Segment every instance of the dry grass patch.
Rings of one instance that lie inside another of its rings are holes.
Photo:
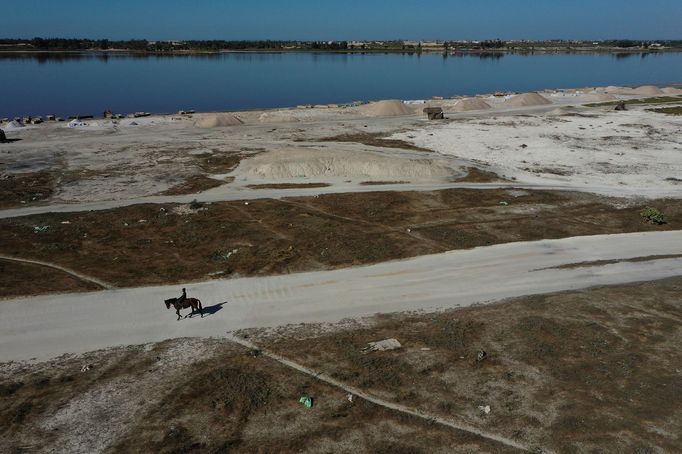
[[[169,189],[161,193],[161,195],[176,195],[195,194],[229,183],[226,181],[221,181],[201,175],[193,175],[185,180],[184,182]]]
[[[365,181],[360,183],[361,185],[366,186],[370,186],[389,185],[408,184],[411,182],[407,181]]]
[[[184,339],[178,339],[155,345],[112,350],[30,366],[14,367],[11,380],[5,375],[0,383],[0,451],[10,452],[47,446],[62,451],[101,452],[215,453],[220,452],[424,452],[512,452],[494,443],[381,408],[360,399],[349,403],[344,392],[226,342]],[[301,394],[314,397],[313,409],[306,408],[298,401]],[[93,365],[89,371],[79,372],[83,363]]]
[[[500,182],[509,181],[493,172],[484,170],[474,167],[469,167],[467,170],[467,176],[457,179],[456,182],[462,182],[481,183]]]
[[[433,192],[376,192],[357,194],[333,194],[272,200],[199,204],[195,207],[172,205],[139,205],[95,212],[55,213],[0,220],[0,253],[59,264],[118,286],[150,285],[204,279],[209,277],[256,276],[328,269],[375,263],[433,253],[509,242],[559,238],[581,235],[682,229],[682,201],[662,200],[647,202],[665,213],[668,223],[660,226],[643,222],[639,214],[643,207],[633,202],[615,201],[632,205],[614,206],[613,201],[585,194],[538,191],[498,190],[446,190]],[[26,287],[18,279],[14,293]]]
[[[370,146],[388,148],[411,150],[431,153],[433,150],[417,146],[409,142],[397,139],[389,139],[385,137],[385,133],[352,133],[350,134],[344,134],[336,136],[317,139],[314,141],[321,142],[342,142],[359,143]]]
[[[670,115],[674,115],[678,116],[682,115],[682,106],[678,106],[676,107],[661,108],[655,109],[647,109],[648,111],[658,113]]]
[[[66,292],[95,291],[101,288],[93,283],[83,281],[61,271],[46,267],[0,259],[0,298],[12,297],[16,296]]]
[[[53,195],[56,182],[53,174],[45,171],[23,174],[4,174],[0,175],[0,209],[11,208],[38,203],[48,199]]]
[[[286,189],[309,188],[320,188],[332,186],[327,183],[279,183],[277,184],[258,184],[248,185],[247,187],[251,189]]]
[[[601,107],[614,106],[624,102],[626,104],[640,105],[645,104],[657,104],[678,103],[682,102],[682,96],[659,96],[657,97],[644,98],[638,99],[624,100],[620,100],[598,103],[587,104],[584,106],[591,107]]]
[[[679,350],[682,334],[681,277],[663,281],[520,298],[490,306],[473,307],[433,314],[380,316],[363,327],[314,329],[307,327],[269,334],[252,333],[264,347],[387,399],[401,402],[432,413],[454,418],[526,443],[563,452],[674,452],[680,441],[678,428],[682,422],[682,413],[677,396],[682,386],[682,355]],[[368,342],[395,337],[403,344],[403,349],[364,355],[361,350]],[[490,404],[491,412],[488,416],[478,408]],[[478,361],[479,351],[486,351],[485,359]]]

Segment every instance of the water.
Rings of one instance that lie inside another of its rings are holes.
[[[199,56],[143,56],[102,54],[0,55],[0,117],[55,114],[62,116],[85,114],[100,115],[106,108],[118,113],[141,111],[168,113],[180,110],[217,111],[294,106],[300,104],[342,103],[357,100],[388,99],[422,99],[434,96],[466,95],[504,90],[521,91],[588,86],[662,84],[680,82],[682,78],[682,53],[615,55],[590,54],[465,56],[386,54],[262,53],[239,53]]]

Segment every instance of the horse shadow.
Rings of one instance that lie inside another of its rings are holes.
[[[224,305],[228,304],[227,302],[223,302],[223,303],[216,304],[212,306],[203,307],[203,310],[204,316],[210,315],[214,315],[222,309]]]
[[[0,143],[4,143],[7,144],[17,142],[23,140],[19,138],[8,138],[3,141],[0,141]]]

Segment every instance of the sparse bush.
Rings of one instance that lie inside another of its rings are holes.
[[[189,204],[189,207],[193,210],[197,210],[201,209],[204,205],[203,203],[198,201],[199,200],[195,199]]]
[[[22,382],[9,382],[0,384],[0,397],[5,397],[9,396],[13,394],[18,390],[23,387],[24,383]]]
[[[666,223],[665,216],[657,208],[648,207],[640,212],[640,216],[648,222],[657,225],[661,225]]]
[[[214,409],[222,408],[229,412],[235,412],[247,416],[267,403],[272,393],[269,381],[270,377],[258,372],[229,367],[225,367],[211,371],[206,378],[206,382],[212,384],[215,388],[210,396]]]

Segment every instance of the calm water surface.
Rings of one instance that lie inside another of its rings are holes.
[[[249,53],[200,56],[144,56],[87,54],[14,56],[0,55],[0,117],[54,114],[64,116],[80,114],[100,115],[106,108],[118,113],[141,111],[164,113],[193,109],[200,111],[234,110],[392,98],[413,99],[494,92],[498,90],[522,91],[590,86],[682,83],[682,53],[618,55],[506,55],[496,57],[427,55],[381,54]]]

